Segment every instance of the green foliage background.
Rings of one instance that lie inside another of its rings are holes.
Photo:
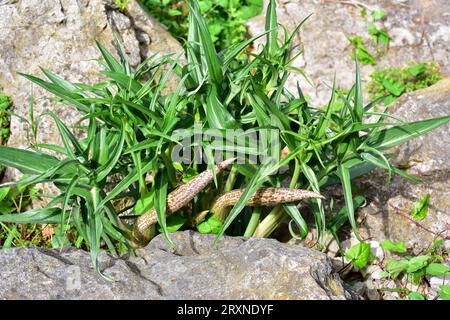
[[[238,43],[245,39],[246,33],[245,21],[257,15],[261,14],[263,1],[261,0],[199,0],[199,6],[202,14],[205,18],[207,26],[217,50],[219,51]],[[152,16],[168,27],[170,33],[176,38],[183,43],[187,40],[188,30],[189,25],[188,20],[189,8],[186,0],[140,0],[141,4],[145,7]]]

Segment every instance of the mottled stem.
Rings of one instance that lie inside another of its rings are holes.
[[[253,236],[258,237],[268,237],[279,224],[287,215],[281,204],[279,204],[271,210],[271,212],[259,223],[254,232]],[[299,161],[295,158],[295,166],[293,176],[289,186],[292,189],[296,187],[300,173],[300,165]]]
[[[294,202],[309,198],[325,198],[321,195],[310,191],[300,189],[280,188],[274,188],[271,187],[267,188],[261,188],[255,191],[255,192],[246,203],[246,206],[273,206],[284,203]],[[223,221],[224,217],[219,214],[226,208],[235,204],[239,200],[245,189],[237,189],[226,193],[219,197],[210,211],[219,219]]]
[[[177,211],[186,205],[202,190],[213,180],[213,175],[212,170],[206,170],[187,183],[179,187],[171,193],[167,195],[167,199],[166,212],[167,216]],[[133,240],[137,246],[144,246],[152,239],[152,228],[157,222],[157,213],[155,209],[151,209],[151,210],[143,214],[136,220],[132,234]],[[233,159],[226,160],[216,166],[216,174],[218,174],[226,168],[236,160],[236,158],[231,158]]]

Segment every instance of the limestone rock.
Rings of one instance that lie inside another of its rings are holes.
[[[105,276],[113,278],[114,282],[107,281],[94,272],[88,252],[69,248],[63,251],[35,248],[17,248],[0,250],[0,299],[358,299],[359,296],[347,290],[338,276],[333,270],[331,262],[326,255],[313,250],[296,246],[288,246],[275,240],[256,238],[247,239],[241,238],[223,237],[216,248],[212,246],[216,235],[203,235],[187,231],[172,234],[172,238],[177,246],[177,251],[173,254],[161,234],[153,239],[149,246],[138,251],[138,257],[130,257],[114,258],[102,252],[100,256],[100,268]]]

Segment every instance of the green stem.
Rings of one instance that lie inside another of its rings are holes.
[[[261,214],[261,207],[256,207],[253,212],[244,234],[244,237],[252,237],[259,223]]]
[[[224,189],[224,192],[227,192],[232,190],[234,186],[237,176],[237,171],[233,165],[232,169],[231,169],[227,179],[226,182]]]
[[[176,181],[176,174],[174,168],[170,159],[167,153],[170,155],[171,153],[171,151],[169,147],[166,151],[167,152],[162,152],[162,156],[168,175],[168,179],[169,183],[172,188],[176,187],[177,182]]]
[[[284,210],[282,205],[277,205],[277,206],[273,208],[271,212],[263,219],[256,229],[253,235],[255,237],[261,237],[265,238],[270,236],[270,235],[279,225],[286,217],[287,215]]]
[[[291,189],[296,187],[297,182],[299,178],[300,172],[300,165],[297,159],[295,159],[295,166],[293,176],[289,186]]]
[[[255,237],[268,237],[279,225],[284,219],[288,216],[284,210],[282,205],[280,204],[273,208],[269,214],[263,219],[256,229],[253,235]],[[290,188],[295,188],[300,175],[300,166],[299,161],[295,158],[295,166],[292,179],[290,183]]]

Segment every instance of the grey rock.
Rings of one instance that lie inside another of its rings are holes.
[[[172,252],[161,235],[157,236],[146,248],[138,250],[138,256],[115,258],[103,252],[100,256],[100,268],[105,276],[113,278],[114,282],[107,281],[94,272],[89,253],[72,248],[67,248],[62,251],[37,248],[16,248],[0,250],[0,299],[7,299],[359,299],[358,295],[346,289],[338,276],[333,270],[331,262],[325,254],[297,246],[288,246],[275,240],[255,238],[250,239],[226,237],[222,238],[217,247],[212,246],[216,235],[201,235],[190,231],[173,233],[172,237],[177,247],[177,252]]]
[[[361,231],[365,237],[381,242],[386,239],[394,241],[404,241],[409,246],[420,250],[432,244],[437,234],[449,240],[450,234],[450,125],[449,123],[434,130],[427,134],[412,140],[395,149],[395,157],[391,160],[394,165],[410,166],[407,172],[417,176],[424,181],[420,184],[414,184],[399,176],[394,176],[391,184],[384,188],[386,173],[377,171],[367,177],[362,178],[359,182],[370,202],[368,206],[360,210],[359,218],[362,223]],[[391,108],[392,113],[409,122],[434,117],[450,115],[450,79],[446,78],[433,86],[401,97]],[[407,218],[410,214],[416,202],[426,195],[430,194],[430,204],[427,217],[419,222],[422,227]]]
[[[135,66],[154,53],[182,53],[181,45],[174,39],[163,26],[144,12],[136,1],[131,1],[125,11],[119,11],[113,0],[23,0],[19,1],[3,0],[0,4],[0,88],[13,99],[14,112],[29,120],[29,101],[32,96],[34,100],[34,114],[38,115],[46,111],[52,110],[66,123],[70,125],[79,119],[79,112],[69,107],[58,104],[46,98],[52,95],[17,74],[19,72],[42,76],[38,66],[44,67],[70,81],[93,84],[104,78],[99,72],[101,68],[97,61],[100,57],[100,53],[95,44],[96,39],[114,53],[114,38],[113,31],[117,32],[129,56],[130,65]],[[16,117],[11,118],[11,135],[8,142],[11,147],[27,148],[33,140],[31,133],[27,134],[29,127],[26,122]],[[60,143],[58,131],[49,117],[43,117],[38,132],[38,143]],[[6,174],[8,179],[17,179],[17,173],[10,169]]]
[[[354,36],[361,36],[370,52],[375,52],[368,28],[366,19],[360,15],[362,6],[375,9],[384,9],[387,17],[380,22],[378,28],[385,27],[392,38],[389,49],[385,55],[377,61],[377,67],[403,66],[407,61],[434,61],[440,66],[443,73],[450,74],[450,2],[446,0],[409,0],[405,1],[379,0],[360,1],[316,0],[277,0],[277,11],[279,22],[287,27],[290,32],[306,17],[313,12],[313,15],[303,26],[295,44],[305,52],[294,61],[294,66],[302,68],[313,82],[312,87],[299,75],[292,76],[288,81],[287,86],[295,93],[297,80],[306,94],[310,96],[314,104],[323,105],[329,101],[334,72],[336,72],[337,84],[340,88],[349,89],[355,81],[355,63],[351,58],[352,46],[347,38]],[[247,24],[250,35],[260,35],[264,30],[264,14],[250,20]],[[371,65],[363,65],[361,69],[362,80],[367,81],[375,67]],[[370,16],[369,9],[366,16]],[[265,40],[261,38],[259,43]]]

